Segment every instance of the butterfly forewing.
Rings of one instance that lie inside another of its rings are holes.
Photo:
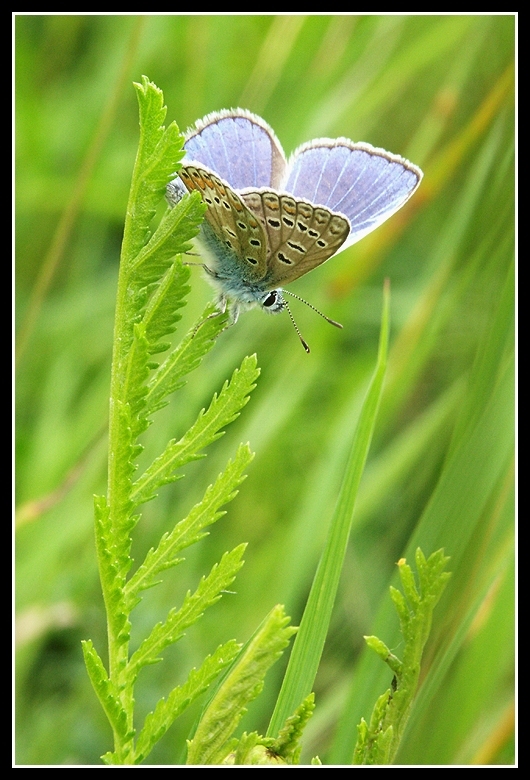
[[[186,161],[199,163],[214,171],[234,189],[269,187],[277,188],[286,171],[286,160],[281,146],[272,129],[263,120],[241,109],[210,114],[197,124],[196,129],[189,132],[185,143]]]
[[[350,223],[341,215],[335,214],[325,207],[315,207],[306,201],[284,194],[263,190],[242,193],[242,199],[260,220],[268,239],[267,263],[268,269],[266,278],[268,286],[274,286],[294,280],[324,262],[337,252],[348,236]]]
[[[345,215],[350,220],[351,232],[343,248],[352,244],[374,229],[399,209],[413,193],[421,180],[422,174],[418,168],[402,158],[366,144],[356,144],[346,139],[329,140],[321,139],[302,146],[294,155],[287,178],[283,185],[286,191]]]
[[[207,206],[205,218],[213,230],[217,238],[230,250],[232,262],[239,262],[245,270],[245,276],[249,278],[262,279],[266,272],[266,239],[261,223],[243,202],[237,193],[217,176],[204,168],[192,165],[184,165],[178,174],[189,191],[198,190]]]

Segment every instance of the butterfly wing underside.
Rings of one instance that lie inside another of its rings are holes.
[[[341,248],[346,248],[359,240],[380,225],[400,208],[411,196],[417,188],[422,178],[421,170],[405,159],[363,143],[356,144],[346,139],[319,139],[303,145],[293,155],[282,189],[297,197],[305,199],[346,216],[350,220],[351,232]]]
[[[223,264],[223,252],[227,259],[228,264],[239,264],[239,270],[234,269],[234,274],[239,272],[243,278],[256,282],[265,276],[267,268],[267,244],[262,225],[253,213],[249,210],[235,191],[212,172],[197,165],[184,165],[178,173],[189,192],[198,190],[207,206],[205,219],[212,229],[215,239],[218,243],[217,261]],[[230,265],[226,267],[230,276]]]
[[[337,252],[348,236],[350,229],[348,220],[324,207],[316,206],[302,199],[268,190],[241,192],[241,198],[248,207],[259,219],[267,236],[267,268],[266,283],[268,288],[273,288],[296,279],[324,262]]]

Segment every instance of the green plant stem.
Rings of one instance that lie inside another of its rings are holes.
[[[114,530],[116,526],[116,498],[119,478],[117,474],[115,453],[120,439],[123,435],[119,411],[121,396],[124,355],[124,345],[127,341],[125,330],[125,313],[128,276],[121,262],[120,267],[116,307],[113,355],[112,363],[109,414],[108,490],[107,497],[110,527]],[[110,616],[111,608],[107,577],[100,571],[107,616],[109,664],[109,677],[120,690],[119,671],[125,669],[128,658],[129,642],[120,641]],[[122,700],[122,705],[127,714],[128,732],[133,728],[133,709],[131,697],[126,695],[126,700]],[[114,748],[117,755],[122,755],[123,747],[120,735],[114,731]],[[130,686],[126,686],[124,690],[130,690]],[[122,260],[125,255],[123,251]]]
[[[132,206],[137,198],[138,169],[142,158],[142,141],[140,141],[132,179],[133,184],[129,195],[120,260],[116,302],[109,408],[108,483],[107,501],[111,534],[115,533],[119,522],[117,500],[120,476],[117,471],[116,455],[119,444],[128,433],[123,430],[125,417],[119,412],[127,399],[123,398],[125,363],[130,342],[129,321],[127,315],[127,309],[129,286],[129,267],[128,259],[134,256],[134,240],[132,235],[133,211]],[[113,622],[110,618],[113,608],[110,602],[109,580],[102,568],[101,556],[98,556],[107,620],[109,663],[109,678],[115,684],[118,691],[122,690],[122,677],[125,673],[129,651],[129,641],[118,636]],[[132,686],[124,685],[121,700],[122,705],[127,715],[128,733],[133,731],[133,703]],[[122,737],[114,731],[115,745],[115,752],[123,758],[124,746]]]

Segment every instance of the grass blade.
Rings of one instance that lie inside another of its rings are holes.
[[[390,292],[387,282],[384,293],[384,302],[377,365],[362,408],[343,482],[321,560],[316,573],[282,686],[270,724],[268,734],[275,735],[287,719],[311,691],[322,653],[330,621],[350,532],[356,497],[371,441],[378,410],[386,367],[388,345]]]

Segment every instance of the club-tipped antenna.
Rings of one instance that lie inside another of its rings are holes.
[[[307,343],[302,336],[300,331],[295,321],[288,303],[284,299],[283,303],[286,310],[287,310],[292,323],[306,352],[306,353],[310,354],[310,349]]]
[[[285,289],[282,289],[282,294],[287,294],[295,298],[300,301],[306,305],[318,314],[329,323],[338,328],[342,329],[344,325],[328,317],[310,303],[301,297]],[[287,307],[292,320],[294,325],[294,321],[290,312],[289,308]],[[298,328],[296,328],[298,332],[299,334]],[[305,343],[302,338],[302,342]]]

